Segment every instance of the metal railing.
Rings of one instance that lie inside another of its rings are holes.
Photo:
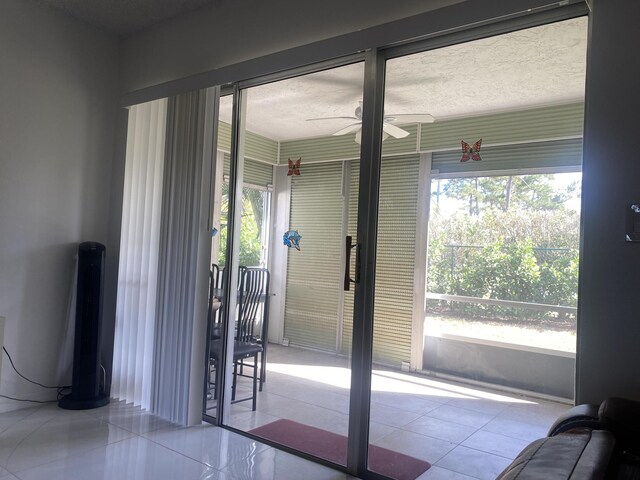
[[[452,301],[466,303],[488,305],[521,308],[547,312],[556,312],[575,315],[577,312],[577,307],[562,306],[518,301],[494,299],[486,298],[457,295],[441,294],[437,293],[427,292],[426,297],[427,299],[447,301]]]

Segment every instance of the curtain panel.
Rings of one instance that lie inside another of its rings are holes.
[[[186,425],[201,417],[203,388],[207,297],[211,242],[210,227],[213,150],[213,88],[179,95],[168,99],[167,114],[164,189],[160,235],[157,306],[156,311],[156,335],[154,352],[151,412],[171,421]]]
[[[111,396],[146,409],[151,408],[151,383],[155,332],[158,255],[164,167],[167,100],[163,99],[131,107],[129,111],[123,201],[122,221],[114,344],[113,369]]]
[[[186,425],[198,422],[202,413],[208,274],[210,264],[212,196],[214,157],[214,121],[219,89],[211,88],[131,107],[129,113],[116,322],[114,345],[112,396],[148,410],[168,420]]]

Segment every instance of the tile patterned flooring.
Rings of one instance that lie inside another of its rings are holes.
[[[544,436],[555,418],[568,409],[570,405],[510,394],[393,370],[373,367],[370,443],[426,460],[433,465],[420,479],[494,479],[530,441]],[[284,418],[346,435],[348,426],[350,372],[347,359],[325,353],[270,344],[267,378],[263,391],[258,395],[257,412],[251,412],[249,402],[233,405],[229,425],[244,431]]]
[[[304,479],[348,479],[347,475],[275,449],[226,430],[206,424],[193,427],[181,427],[162,420],[135,407],[119,402],[112,403],[96,410],[77,411],[62,410],[53,404],[0,413],[0,480],[55,480],[122,479],[183,480],[300,479],[300,472],[304,472]]]
[[[113,402],[105,407],[83,411],[65,411],[52,404],[0,413],[0,480],[117,479],[200,479],[223,480],[252,479],[348,479],[348,475],[286,453],[224,429],[205,424],[193,427],[179,427],[123,402]],[[544,435],[550,423],[567,405],[500,393],[388,370],[377,370],[373,377],[371,441],[375,444],[427,460],[434,465],[419,479],[493,479],[529,441]],[[244,404],[233,405],[230,424],[244,431],[282,417],[345,434],[348,417],[348,372],[344,359],[320,353],[270,345],[268,380],[258,398],[258,409],[254,413]]]

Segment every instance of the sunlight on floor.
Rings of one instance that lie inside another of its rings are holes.
[[[388,392],[452,398],[475,399],[482,399],[500,402],[527,404],[533,404],[534,402],[513,396],[509,396],[480,390],[473,388],[443,382],[415,375],[409,375],[398,372],[383,370],[374,370],[372,380],[372,392]],[[344,367],[273,363],[269,362],[268,371],[313,381],[343,389],[349,389],[351,380],[351,370]]]
[[[351,373],[350,369],[342,367],[322,366],[295,364],[284,364],[268,362],[267,366],[267,370],[295,377],[319,382],[328,385],[340,388],[349,389],[351,380]]]

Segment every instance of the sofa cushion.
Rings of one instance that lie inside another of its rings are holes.
[[[538,480],[543,479],[566,480],[592,480],[604,478],[615,443],[614,436],[610,432],[599,430],[580,429],[537,440],[526,447],[516,458],[497,478],[503,480]]]

